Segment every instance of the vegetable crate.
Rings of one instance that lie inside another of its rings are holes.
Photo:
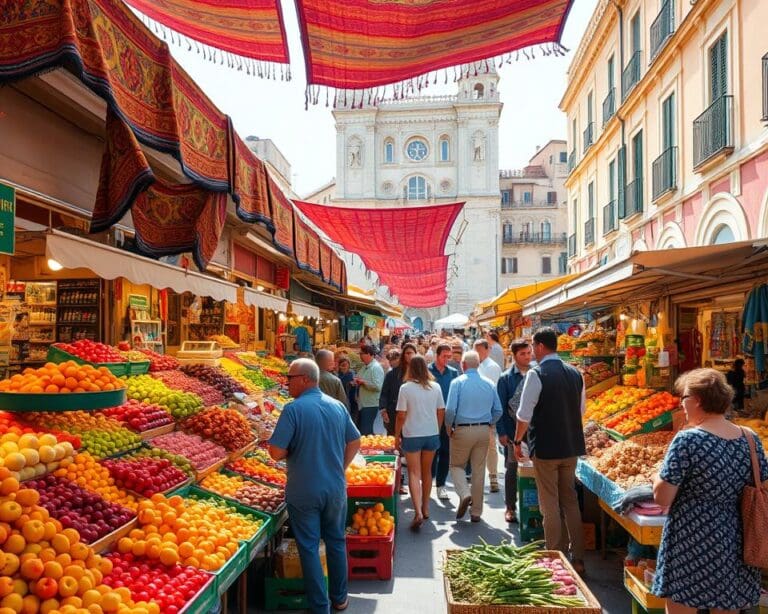
[[[518,515],[521,541],[528,542],[543,538],[543,517],[539,508],[538,493],[533,468],[520,465],[518,471]]]
[[[347,514],[346,523],[348,527],[352,522],[352,516],[358,508],[366,508],[371,507],[380,502],[384,506],[384,510],[389,512],[391,516],[395,519],[395,524],[397,524],[397,511],[398,507],[396,499],[390,498],[385,499],[381,498],[374,498],[350,497],[347,501]]]
[[[393,573],[394,551],[394,530],[389,536],[373,537],[347,536],[346,542],[348,565],[348,576],[350,580],[391,580]]]
[[[288,579],[273,577],[265,577],[265,610],[304,610],[309,609],[303,578],[292,579]],[[327,585],[327,575],[325,579]]]
[[[644,582],[644,569],[637,567],[624,567],[624,583],[625,587],[631,595],[633,599],[643,610],[649,614],[656,612],[664,612],[665,606],[665,599],[653,595],[650,590]]]

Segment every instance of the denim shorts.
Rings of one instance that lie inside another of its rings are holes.
[[[424,451],[437,451],[440,447],[440,439],[439,435],[435,435],[431,436],[403,437],[401,445],[403,451],[407,453],[414,453]]]

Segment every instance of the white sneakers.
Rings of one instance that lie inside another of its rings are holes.
[[[446,488],[444,486],[442,487],[437,487],[437,496],[439,500],[449,500],[449,496]]]

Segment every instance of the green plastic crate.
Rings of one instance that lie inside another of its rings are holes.
[[[125,376],[129,374],[129,362],[109,363],[91,363],[71,354],[52,345],[48,349],[47,361],[57,363],[65,362],[71,360],[81,365],[89,364],[97,368],[102,367],[106,367],[117,377]]]
[[[150,365],[150,361],[132,361],[128,363],[128,374],[132,376],[137,375],[145,374],[149,372]]]
[[[216,588],[215,576],[211,574],[211,578],[200,590],[194,598],[181,610],[179,614],[207,614],[215,605],[219,598]]]
[[[220,473],[224,475],[240,477],[247,481],[278,490],[280,490],[280,488],[274,485],[261,482],[258,480],[249,476],[225,468],[221,468]],[[242,505],[250,510],[252,509],[257,512],[265,515],[273,519],[279,518],[284,512],[286,508],[285,500],[281,506],[279,506],[277,512],[272,513],[250,507],[228,497],[223,497],[226,499]],[[204,488],[201,485],[200,488]]]
[[[303,578],[293,579],[288,579],[272,577],[265,577],[265,610],[305,610],[309,609],[309,605],[307,601]],[[327,585],[328,580],[326,575],[325,580]]]

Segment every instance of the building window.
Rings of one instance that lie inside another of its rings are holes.
[[[440,156],[440,162],[446,162],[450,160],[450,144],[448,138],[444,137],[440,140],[439,146]]]
[[[501,259],[501,264],[502,274],[517,274],[518,270],[518,264],[517,257],[506,257]]]
[[[422,161],[428,156],[428,148],[426,143],[419,139],[414,139],[407,144],[406,153],[409,159],[413,161]]]
[[[730,226],[724,224],[717,228],[711,241],[711,245],[718,245],[735,242],[735,236],[733,231]]]
[[[509,205],[510,201],[510,191],[508,190],[502,190],[501,193],[501,199],[502,205]]]
[[[557,204],[557,192],[555,191],[548,191],[547,194],[547,203],[552,205]]]
[[[513,233],[513,224],[506,222],[503,225],[503,239],[506,244],[512,241]]]
[[[532,192],[528,191],[524,191],[526,192],[523,192],[523,202],[526,204],[530,204],[532,201]]]
[[[385,143],[384,148],[384,153],[385,163],[394,163],[394,145],[393,141],[388,139]]]
[[[558,272],[562,275],[567,273],[567,252],[561,252],[558,261]]]
[[[664,100],[662,104],[662,153],[675,145],[675,131],[674,112],[675,108],[674,97],[674,92],[669,97]]]
[[[709,52],[710,60],[710,103],[712,103],[728,93],[727,41],[727,31],[714,43]]]
[[[542,274],[547,275],[551,274],[551,257],[549,256],[545,256],[543,257],[542,258]]]
[[[473,98],[477,100],[477,99],[481,99],[484,98],[484,86],[479,83],[474,86],[473,91]]]
[[[559,155],[559,159],[560,163],[564,164],[567,163],[568,155],[566,151],[562,151]]]
[[[415,176],[410,178],[409,178],[406,190],[406,200],[423,200],[427,198],[427,184],[425,178],[421,176]]]
[[[588,213],[587,220],[594,218],[594,182],[590,182],[588,185]]]
[[[546,221],[541,222],[540,229],[541,233],[541,237],[543,241],[547,241],[551,239],[551,224],[548,220],[544,220]]]

